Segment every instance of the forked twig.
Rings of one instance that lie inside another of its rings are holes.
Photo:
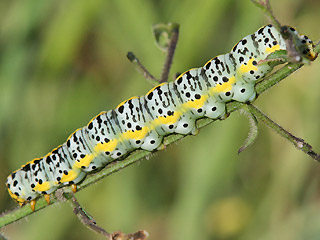
[[[251,104],[248,104],[247,106],[251,113],[259,119],[265,124],[280,135],[281,136],[285,138],[290,142],[298,149],[304,152],[317,161],[320,162],[320,155],[314,152],[311,145],[305,142],[302,138],[298,138],[271,119],[265,114],[256,107]]]
[[[168,82],[168,79],[173,60],[174,55],[177,43],[178,43],[179,35],[179,25],[175,23],[170,23],[166,25],[161,24],[161,28],[160,26],[158,30],[157,28],[157,33],[153,33],[161,36],[161,32],[164,32],[163,28],[167,31],[168,39],[168,41],[162,44],[158,43],[159,47],[165,51],[167,55],[166,56],[162,70],[161,76],[159,80],[151,74],[147,69],[134,54],[133,52],[129,52],[127,53],[127,57],[131,62],[135,64],[138,70],[143,74],[144,78],[148,81],[153,85],[156,85],[160,83],[167,82]],[[157,39],[155,40],[159,41],[161,40]],[[161,45],[166,45],[164,46],[159,46]]]
[[[160,81],[151,74],[144,66],[140,61],[134,54],[133,52],[128,52],[127,54],[127,58],[133,63],[135,64],[138,70],[139,71],[143,74],[144,78],[149,81],[152,85],[155,85],[159,83]]]
[[[90,229],[95,232],[104,236],[110,240],[145,240],[149,235],[146,231],[142,230],[135,233],[125,234],[121,232],[108,233],[107,231],[97,225],[95,220],[83,209],[73,194],[70,200],[70,201],[73,208],[73,211],[78,218],[81,222],[83,224]]]

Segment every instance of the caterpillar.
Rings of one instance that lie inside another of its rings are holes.
[[[195,123],[197,119],[205,117],[213,119],[224,119],[226,114],[226,103],[230,101],[251,102],[256,98],[255,83],[261,79],[274,68],[267,62],[260,61],[266,59],[268,55],[278,50],[286,50],[285,40],[273,25],[267,25],[240,40],[229,53],[215,57],[207,62],[203,67],[190,69],[179,76],[172,82],[163,83],[151,89],[145,96],[133,97],[120,103],[114,110],[105,111],[94,117],[85,127],[77,129],[68,137],[66,142],[55,148],[43,157],[33,159],[8,176],[6,184],[10,197],[21,205],[29,203],[34,211],[36,199],[43,194],[49,204],[50,194],[64,185],[71,185],[75,190],[77,184],[83,180],[87,174],[93,171],[97,171],[111,162],[120,158],[137,149],[142,149],[150,151],[161,150],[163,146],[162,141],[165,136],[172,133],[185,134],[194,134],[197,130]],[[287,26],[287,30],[296,39],[295,43],[302,56],[312,61],[316,58],[316,54],[313,50],[313,43],[307,36],[301,35],[293,28]]]

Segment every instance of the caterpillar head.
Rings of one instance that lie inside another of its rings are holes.
[[[295,61],[300,62],[304,59],[301,58],[303,57],[311,61],[315,60],[316,56],[317,58],[317,53],[315,53],[314,49],[314,45],[312,41],[306,36],[304,35],[300,35],[294,28],[287,26],[283,26],[281,29],[281,34],[286,41],[288,54],[293,56]],[[297,53],[294,52],[294,49],[293,52],[290,46],[292,45],[295,46],[295,50]]]

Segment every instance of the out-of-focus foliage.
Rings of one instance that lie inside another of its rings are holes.
[[[151,30],[152,24],[163,22],[176,22],[180,24],[180,37],[174,62],[172,74],[203,65],[208,60],[216,55],[228,52],[237,41],[267,23],[261,11],[248,0],[204,0],[194,1],[163,0],[159,1],[137,0],[102,0],[52,1],[33,0],[29,1],[0,1],[0,159],[1,163],[0,180],[0,202],[2,211],[16,206],[7,193],[4,184],[7,175],[32,158],[43,155],[66,140],[67,136],[77,128],[83,126],[100,111],[114,108],[119,102],[134,95],[141,95],[151,88],[126,58],[127,51],[133,51],[152,73],[159,76],[164,55],[155,45]],[[189,137],[178,144],[116,174],[77,194],[79,201],[95,218],[98,224],[110,231],[122,230],[129,233],[143,228],[151,234],[151,239],[191,239],[246,239],[317,240],[320,235],[320,165],[259,123],[260,134],[255,144],[239,155],[237,151],[246,137],[248,126],[247,119],[239,114],[232,114],[227,120],[214,123],[207,127],[196,137]],[[306,66],[280,84],[261,96],[255,103],[279,123],[320,150],[319,102],[320,98],[320,66],[318,60],[310,66]],[[3,229],[4,234],[13,239],[104,239],[82,226],[66,202],[45,209]],[[318,28],[320,1],[285,0],[271,2],[275,13],[281,23],[291,25],[314,40],[320,39]]]

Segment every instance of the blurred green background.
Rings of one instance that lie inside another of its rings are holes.
[[[163,22],[176,22],[180,24],[180,37],[171,74],[200,66],[216,55],[228,52],[237,41],[267,23],[262,12],[248,0],[195,0],[155,0],[100,0],[54,1],[31,0],[27,1],[0,1],[0,159],[1,163],[0,180],[0,210],[13,209],[17,205],[9,198],[4,183],[8,174],[33,158],[41,156],[66,140],[67,136],[77,128],[86,125],[90,119],[101,111],[114,108],[118,103],[134,95],[144,95],[151,87],[126,58],[127,51],[133,51],[152,73],[159,76],[165,56],[155,45],[151,30],[152,24]],[[165,239],[172,240],[217,239],[221,240],[250,239],[280,239],[285,240],[320,239],[320,165],[260,123],[260,134],[256,143],[240,155],[236,152],[248,134],[248,121],[238,113],[234,113],[227,120],[214,123],[204,129],[195,137],[189,137],[146,160],[121,171],[78,193],[78,200],[95,218],[98,224],[110,231],[121,230],[128,233],[143,229],[147,230],[153,240]],[[316,150],[320,151],[319,103],[320,99],[320,64],[318,60],[294,74],[259,98],[255,104],[284,127],[308,141]],[[83,226],[74,215],[70,206],[66,202],[49,207],[1,230],[9,239],[104,239]],[[319,40],[320,2],[308,0],[272,1],[274,12],[282,24],[290,24],[314,40]]]

